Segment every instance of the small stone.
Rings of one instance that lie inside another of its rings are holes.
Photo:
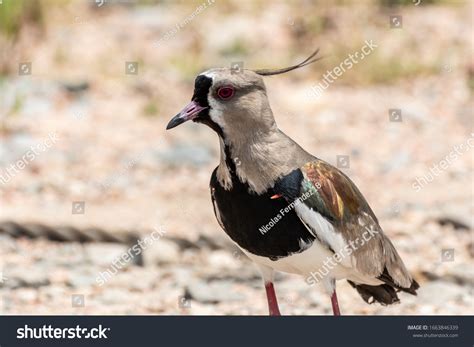
[[[144,247],[143,255],[145,264],[175,263],[180,256],[179,248],[176,244],[172,242],[162,238],[153,242],[151,245]]]
[[[185,296],[202,303],[215,303],[223,301],[238,301],[246,299],[243,295],[234,291],[231,283],[222,281],[216,282],[205,283],[199,280],[196,280],[187,286]]]
[[[50,281],[45,273],[39,272],[40,270],[36,268],[36,273],[34,269],[27,269],[29,270],[18,271],[14,273],[8,273],[8,279],[2,284],[6,287],[11,289],[26,288],[38,288],[44,286],[48,286],[50,283]]]
[[[232,256],[228,251],[221,250],[217,251],[212,251],[208,258],[209,265],[216,268],[227,269],[236,269],[240,267],[241,265],[238,261],[237,254],[236,256]],[[238,256],[242,256],[239,253]]]

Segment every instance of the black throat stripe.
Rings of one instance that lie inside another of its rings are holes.
[[[200,75],[196,77],[195,82],[194,93],[192,99],[193,100],[197,101],[201,106],[205,107],[209,107],[208,98],[208,94],[212,85],[212,79],[208,77],[203,75]]]
[[[221,127],[210,118],[209,112],[211,108],[208,101],[208,97],[212,84],[212,79],[206,76],[202,75],[198,75],[195,80],[195,84],[194,93],[192,99],[202,106],[207,108],[200,113],[198,117],[193,120],[208,126],[213,129],[222,139],[224,135]]]

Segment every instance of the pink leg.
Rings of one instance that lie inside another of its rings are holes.
[[[269,315],[272,316],[279,316],[281,315],[279,309],[277,300],[273,284],[272,282],[267,282],[269,283],[265,283],[265,287],[267,298],[269,310]]]
[[[334,316],[340,316],[339,304],[338,303],[336,292],[336,290],[335,289],[331,297],[331,299],[332,307]]]

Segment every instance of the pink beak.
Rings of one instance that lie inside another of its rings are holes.
[[[198,117],[199,113],[205,109],[207,109],[207,107],[203,107],[193,100],[187,105],[175,116],[171,119],[166,128],[167,130],[175,127],[189,120],[192,120]]]

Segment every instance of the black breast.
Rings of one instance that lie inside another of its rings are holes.
[[[221,222],[225,231],[238,245],[252,254],[267,257],[273,260],[304,250],[303,243],[311,243],[314,238],[299,219],[293,207],[283,198],[270,199],[276,193],[272,188],[259,195],[249,191],[249,184],[244,184],[232,173],[233,187],[229,190],[225,190],[218,182],[215,169],[212,175],[210,184],[212,197],[216,214],[220,217]]]

